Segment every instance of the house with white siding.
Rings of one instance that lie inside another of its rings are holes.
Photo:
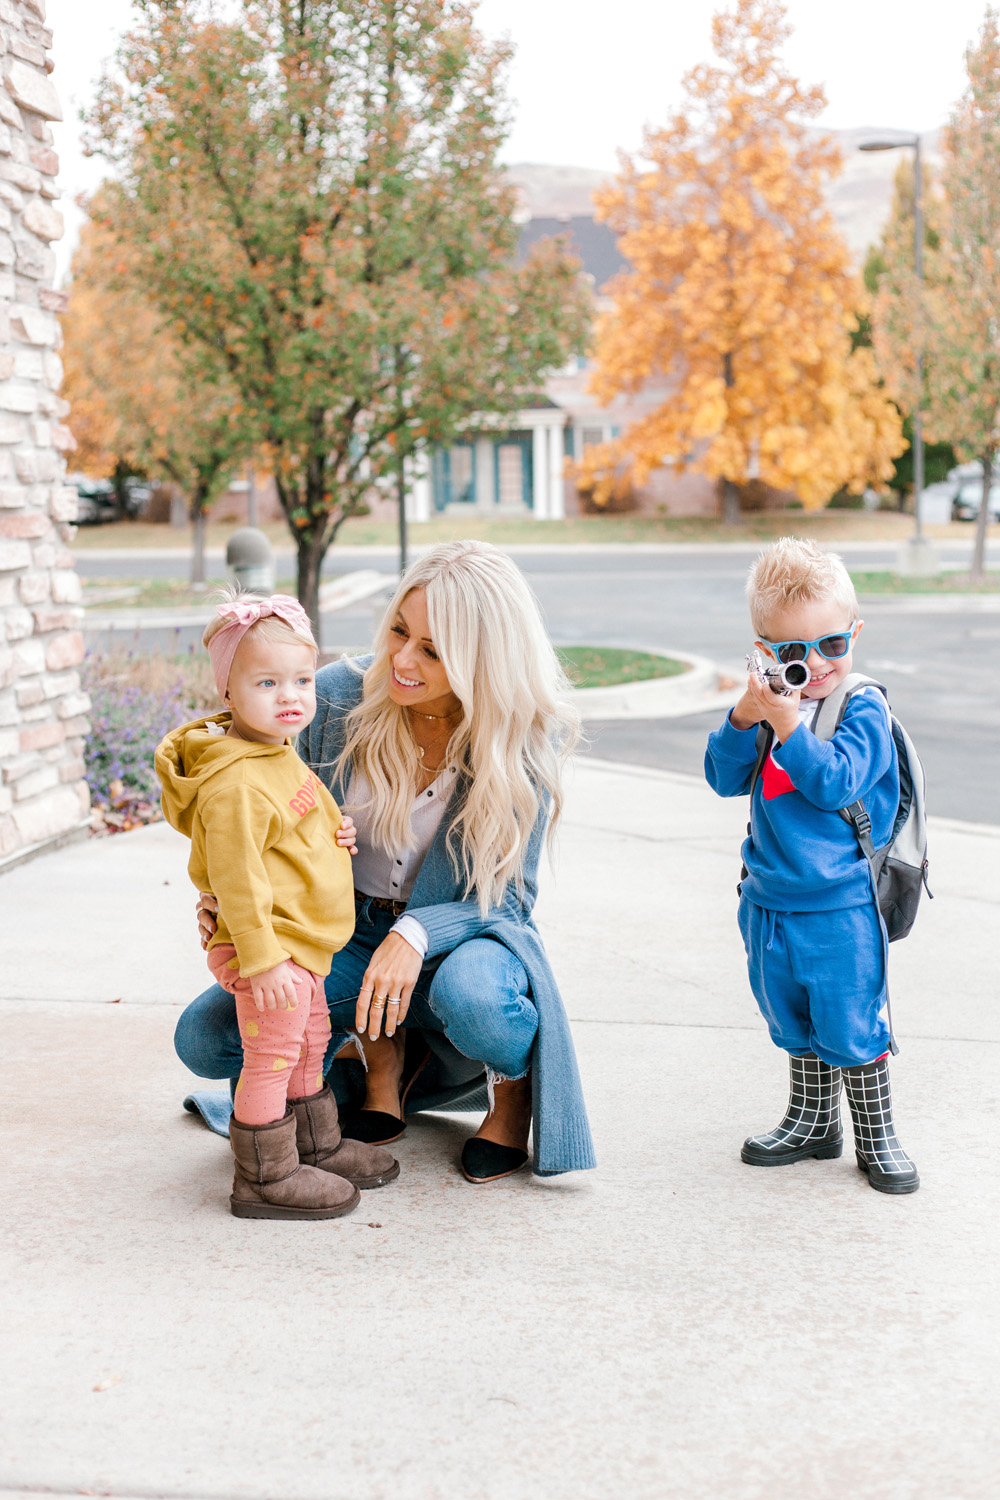
[[[588,448],[614,438],[645,411],[662,403],[667,393],[664,384],[650,381],[638,396],[617,399],[609,406],[600,406],[588,389],[593,366],[582,357],[549,377],[541,394],[505,425],[488,424],[448,448],[436,450],[411,468],[407,507],[409,518],[418,523],[440,516],[524,516],[547,521],[578,513],[582,505],[574,482],[566,476],[567,460],[579,460]],[[558,235],[566,237],[598,293],[625,264],[612,231],[588,214],[533,218],[523,225],[518,249],[522,256],[540,239]],[[634,496],[637,511],[678,515],[713,514],[717,508],[715,485],[702,476],[677,476],[660,469]]]

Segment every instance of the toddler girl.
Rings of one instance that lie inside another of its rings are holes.
[[[236,1165],[230,1211],[245,1218],[326,1219],[350,1212],[359,1200],[358,1187],[378,1187],[398,1177],[399,1165],[386,1150],[341,1138],[335,1098],[324,1083],[323,1064],[331,1030],[323,982],[334,954],[351,938],[355,921],[349,848],[354,836],[327,789],[300,759],[288,735],[297,735],[314,718],[317,646],[306,614],[296,600],[282,594],[266,599],[238,594],[219,606],[203,637],[225,711],[172,731],[156,750],[166,820],[192,840],[189,872],[198,890],[212,892],[218,903],[218,924],[207,954],[212,975],[233,995],[244,1055],[229,1130]]]

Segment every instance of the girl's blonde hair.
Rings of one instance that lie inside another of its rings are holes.
[[[857,618],[860,612],[854,585],[841,557],[823,552],[814,542],[791,537],[782,537],[758,557],[750,569],[746,589],[752,626],[755,633],[764,639],[773,616],[790,605],[827,598],[843,607],[848,618],[844,623]]]
[[[297,629],[276,615],[262,617],[247,630],[247,636],[254,635],[269,642],[284,643],[292,642],[309,646],[318,654],[318,646],[311,630]],[[245,589],[238,584],[221,584],[214,598],[217,604],[238,602],[245,599],[259,600],[264,596]],[[232,622],[215,613],[205,628],[202,638],[202,645],[207,648],[211,640],[218,631]]]
[[[569,684],[543,626],[537,603],[520,571],[504,553],[488,543],[464,541],[438,545],[406,570],[374,642],[375,659],[365,672],[362,702],[347,716],[347,742],[336,769],[344,777],[353,763],[371,786],[372,838],[384,850],[413,845],[410,816],[420,762],[406,711],[389,696],[389,640],[398,609],[411,591],[425,590],[432,641],[464,713],[447,746],[446,761],[459,766],[469,780],[468,792],[451,825],[460,854],[449,847],[467,896],[475,890],[482,912],[499,903],[510,882],[523,897],[526,848],[542,807],[550,813],[550,840],[563,808],[562,768],[579,735],[579,718],[568,699]]]

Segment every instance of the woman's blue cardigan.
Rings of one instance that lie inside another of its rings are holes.
[[[568,1018],[543,945],[531,916],[537,893],[537,872],[548,820],[546,811],[539,816],[526,851],[523,898],[511,883],[501,903],[482,916],[475,896],[463,899],[455,838],[456,862],[449,853],[450,825],[468,784],[461,776],[434,840],[420,868],[406,909],[424,925],[429,937],[428,959],[446,954],[468,939],[487,935],[501,942],[519,959],[529,979],[530,991],[539,1019],[532,1060],[534,1171],[543,1176],[595,1167],[596,1163]],[[317,715],[298,740],[299,752],[343,806],[347,791],[335,771],[346,741],[346,716],[362,698],[362,673],[372,658],[332,663],[316,675]],[[447,1109],[449,1103],[438,1094],[434,1106]]]

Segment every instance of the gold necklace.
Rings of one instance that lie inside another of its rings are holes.
[[[446,715],[435,715],[426,713],[410,707],[410,712],[422,718],[438,721],[443,721],[459,715],[462,711],[461,707]]]

